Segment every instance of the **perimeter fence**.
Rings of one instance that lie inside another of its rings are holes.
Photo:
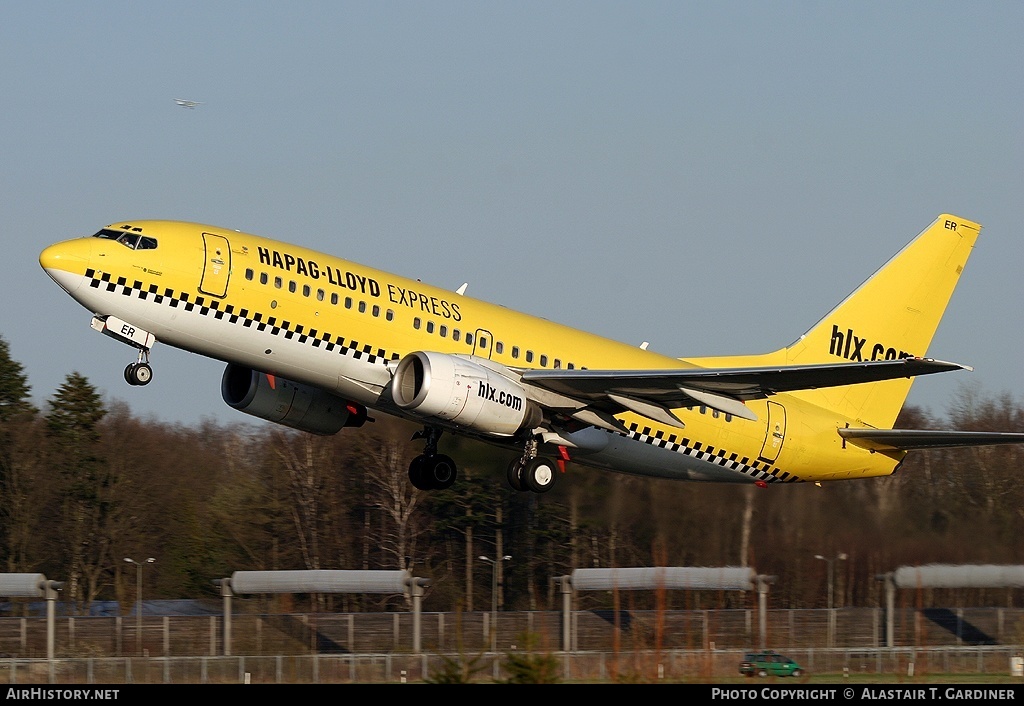
[[[879,608],[769,610],[766,617],[767,634],[761,639],[757,610],[571,611],[570,649],[564,649],[561,611],[498,612],[496,650],[491,650],[492,613],[422,613],[420,654],[412,651],[412,613],[332,613],[232,615],[231,656],[224,656],[222,616],[57,617],[55,628],[55,659],[46,660],[46,618],[0,617],[0,683],[307,683],[424,681],[460,664],[478,680],[507,679],[506,662],[513,655],[548,655],[557,660],[565,681],[713,679],[738,676],[737,665],[744,652],[766,647],[796,659],[810,673],[863,674],[957,673],[1008,674],[1024,643],[1024,608],[899,609],[894,616],[896,646],[885,647],[884,611]]]

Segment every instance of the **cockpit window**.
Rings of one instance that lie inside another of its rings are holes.
[[[96,233],[94,237],[114,240],[133,250],[155,249],[157,246],[157,240],[150,237],[144,236],[137,232],[133,232],[109,229],[102,229]]]

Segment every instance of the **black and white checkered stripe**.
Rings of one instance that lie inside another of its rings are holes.
[[[399,355],[365,344],[326,332],[310,329],[306,330],[301,324],[293,324],[288,321],[278,321],[275,316],[264,319],[263,313],[236,308],[229,303],[222,306],[222,301],[196,296],[191,300],[188,292],[176,292],[169,288],[161,288],[155,284],[145,285],[138,279],[130,283],[124,276],[113,279],[109,273],[98,273],[90,267],[85,273],[90,287],[147,301],[151,299],[154,303],[161,304],[221,320],[227,319],[229,323],[265,332],[317,348],[347,356],[374,364],[399,359]]]
[[[665,438],[664,431],[658,430],[653,433],[650,427],[641,427],[634,423],[629,425],[629,430],[626,436],[633,439],[720,466],[729,470],[736,471],[767,483],[786,482],[800,482],[799,478],[772,466],[772,464],[759,459],[752,460],[747,457],[740,458],[736,453],[730,453],[724,449],[716,449],[711,446],[702,447],[702,443],[684,437],[677,443]]]

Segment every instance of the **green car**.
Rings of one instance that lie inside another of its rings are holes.
[[[752,676],[756,675],[761,677],[774,676],[784,677],[788,676],[799,677],[805,672],[796,661],[768,649],[768,651],[745,654],[739,666],[740,673],[747,676]]]

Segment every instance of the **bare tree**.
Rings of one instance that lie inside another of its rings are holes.
[[[419,510],[424,494],[412,485],[408,475],[409,462],[400,442],[392,438],[378,437],[367,444],[368,462],[366,470],[370,488],[370,502],[382,515],[385,520],[376,539],[380,550],[387,559],[383,562],[393,568],[406,569],[410,560],[416,553],[418,540],[424,525]]]

